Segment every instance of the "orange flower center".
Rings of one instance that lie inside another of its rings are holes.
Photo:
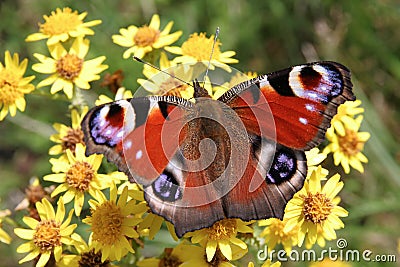
[[[340,149],[344,154],[349,156],[353,156],[357,155],[360,151],[362,151],[364,146],[364,142],[359,140],[358,137],[357,132],[348,129],[347,128],[344,136],[342,136],[338,135],[338,140]]]
[[[66,174],[66,180],[69,186],[72,187],[81,192],[83,192],[89,189],[90,182],[94,179],[95,172],[92,167],[92,165],[87,162],[82,162],[80,161],[75,163],[75,164],[71,166]]]
[[[57,9],[56,12],[52,11],[51,16],[43,16],[46,22],[43,24],[39,24],[40,28],[40,32],[50,36],[57,35],[65,33],[69,33],[70,31],[77,30],[78,26],[82,24],[82,20],[80,19],[77,11],[72,12],[71,8],[66,7],[61,12],[61,9]]]
[[[15,103],[16,99],[23,97],[24,93],[19,90],[19,82],[21,78],[20,76],[16,75],[16,73],[11,70],[7,69],[4,69],[0,71],[0,107],[1,105],[2,104],[7,105]]]
[[[73,54],[66,54],[66,55],[59,59],[56,63],[56,69],[59,75],[63,78],[67,80],[73,81],[80,73],[82,69],[84,60]]]
[[[303,211],[302,211],[306,220],[310,221],[315,224],[325,221],[330,214],[333,207],[333,204],[330,199],[325,196],[326,195],[318,192],[314,194],[313,194],[309,192],[307,196],[303,196],[304,202]]]
[[[214,40],[214,35],[209,38],[206,37],[205,33],[200,33],[200,36],[197,32],[188,37],[190,38],[182,44],[182,54],[193,57],[198,61],[208,61],[210,57],[213,44]],[[217,41],[215,45],[213,54],[212,55],[212,59],[218,59],[221,53],[219,47],[221,42]]]
[[[237,231],[237,223],[235,219],[224,219],[215,223],[212,227],[208,228],[208,235],[209,239],[214,240],[219,240],[228,239],[236,235]]]
[[[107,201],[98,206],[96,210],[92,210],[92,224],[93,240],[106,245],[112,245],[116,243],[119,239],[121,235],[122,229],[122,225],[124,218],[119,207],[115,203],[110,201]]]
[[[57,246],[61,246],[62,245],[61,240],[60,227],[60,223],[58,223],[53,220],[43,220],[45,221],[40,221],[36,228],[36,232],[34,233],[33,240],[34,244],[39,248],[42,253],[46,252],[51,251]]]
[[[80,260],[78,261],[78,265],[79,267],[90,266],[102,267],[106,267],[110,266],[110,262],[107,260],[106,259],[103,263],[101,260],[101,257],[102,255],[100,251],[96,253],[95,253],[94,249],[93,249],[88,252],[82,253],[81,256]]]
[[[139,28],[134,37],[134,42],[137,46],[144,47],[153,45],[158,39],[160,34],[160,31],[149,27],[147,26],[143,26]]]
[[[70,149],[73,153],[75,150],[76,144],[80,143],[83,144],[84,144],[83,138],[84,136],[83,132],[81,129],[77,129],[69,128],[68,132],[67,133],[63,138],[62,136],[62,147],[63,151],[67,151],[65,150]]]

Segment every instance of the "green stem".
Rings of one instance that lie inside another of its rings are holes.
[[[83,109],[87,104],[83,96],[82,91],[83,90],[76,86],[75,86],[74,90],[74,94],[72,100],[71,99],[71,104],[69,107],[70,110],[75,109],[76,109],[80,112],[82,112]]]
[[[12,117],[6,117],[7,120],[15,124],[24,129],[35,133],[47,139],[51,135],[55,133],[54,129],[49,125],[40,121],[34,119],[28,116],[21,113],[17,113],[16,116]]]

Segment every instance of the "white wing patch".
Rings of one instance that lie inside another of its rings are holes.
[[[308,120],[306,118],[300,117],[299,120],[299,122],[305,125],[309,124],[308,123]]]
[[[306,110],[311,111],[311,112],[315,111],[315,106],[311,104],[306,104],[305,106]]]
[[[305,65],[301,65],[299,66],[295,66],[289,74],[289,85],[296,96],[301,97],[305,97],[305,92],[302,87],[302,85],[300,79],[300,73],[304,66]]]
[[[142,150],[138,150],[136,153],[135,157],[137,161],[138,160],[141,159],[143,155],[143,151]]]
[[[259,80],[260,88],[266,87],[270,86],[270,84],[266,75],[264,78]]]
[[[124,125],[123,130],[124,128],[124,133],[122,134],[128,134],[134,130],[136,126],[136,115],[134,109],[129,101],[123,100],[118,101],[122,108],[123,107],[125,112],[124,121]]]

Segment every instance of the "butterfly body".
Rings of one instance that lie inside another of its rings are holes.
[[[273,217],[282,218],[285,205],[303,185],[307,170],[304,151],[316,146],[322,141],[326,130],[339,105],[345,101],[354,99],[351,89],[350,73],[344,66],[333,62],[316,62],[287,69],[258,77],[234,86],[217,100],[208,97],[204,88],[195,82],[194,102],[174,96],[151,96],[118,101],[93,108],[86,116],[82,123],[88,153],[102,153],[133,181],[143,185],[146,199],[152,211],[174,224],[178,237],[190,231],[210,226],[215,222],[224,218],[240,218],[246,221]]]

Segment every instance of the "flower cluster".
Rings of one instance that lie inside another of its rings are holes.
[[[336,231],[345,226],[341,219],[349,213],[339,205],[341,200],[338,194],[344,185],[337,173],[330,176],[325,161],[329,153],[333,153],[335,166],[341,164],[345,172],[349,173],[351,167],[361,172],[367,159],[361,151],[370,134],[359,131],[362,120],[360,101],[350,102],[341,105],[326,136],[330,143],[322,150],[315,148],[306,153],[308,169],[307,178],[303,187],[288,203],[282,220],[274,218],[247,222],[234,218],[228,218],[215,222],[212,226],[187,233],[181,240],[176,236],[173,225],[151,211],[146,203],[142,186],[129,182],[125,174],[117,171],[103,160],[103,155],[85,155],[86,148],[81,122],[89,108],[82,99],[82,90],[90,90],[92,82],[100,79],[102,72],[108,68],[105,56],[89,57],[90,42],[88,36],[96,34],[91,27],[101,24],[101,20],[83,21],[87,15],[64,7],[44,16],[45,23],[39,25],[39,32],[26,37],[27,42],[46,40],[48,55],[32,54],[38,62],[31,67],[42,78],[35,85],[31,84],[34,76],[24,77],[28,63],[26,59],[19,63],[19,56],[6,51],[4,65],[0,63],[0,121],[9,113],[13,117],[18,109],[23,112],[26,106],[25,95],[38,90],[49,96],[57,96],[69,102],[71,124],[53,123],[56,133],[49,138],[55,144],[49,148],[51,173],[33,182],[26,190],[26,205],[20,205],[19,210],[28,209],[28,215],[22,218],[25,228],[21,226],[14,229],[16,236],[28,241],[17,248],[17,252],[26,254],[19,262],[33,261],[37,267],[50,266],[52,262],[60,266],[113,266],[122,262],[136,262],[137,266],[252,266],[280,266],[279,262],[266,261],[254,263],[244,256],[253,252],[249,245],[260,248],[267,244],[269,250],[281,247],[288,253],[296,247],[310,247],[317,243],[321,248],[328,241],[336,239]],[[121,29],[112,38],[113,43],[126,48],[121,57],[127,59],[133,56],[151,63],[143,66],[143,77],[136,81],[151,95],[176,95],[190,100],[193,96],[193,88],[187,82],[198,78],[207,69],[219,69],[227,73],[233,71],[229,65],[238,62],[233,51],[221,51],[221,42],[213,35],[209,36],[205,33],[193,33],[179,46],[170,46],[182,36],[182,31],[171,32],[174,22],[170,22],[161,30],[160,16],[154,15],[148,25],[138,26],[133,25]],[[114,100],[101,94],[94,104],[99,105],[115,100],[132,98],[132,92],[122,86],[123,77],[121,70],[106,77],[106,82],[115,94]],[[233,75],[221,85],[213,86],[208,76],[204,78],[204,87],[215,100],[229,88],[257,75],[250,73]],[[165,233],[166,228],[177,244],[167,248],[160,254],[145,258],[141,254],[161,230]],[[2,224],[11,212],[0,212],[0,242],[11,243],[11,238],[2,228]],[[45,188],[40,184],[44,181],[51,185]]]
[[[358,106],[362,103],[359,99],[355,101],[346,101],[343,105],[339,106],[337,115],[332,119],[332,127],[328,129],[326,136],[330,143],[324,150],[323,152],[327,154],[329,153],[333,153],[334,161],[335,165],[341,165],[346,174],[350,172],[350,166],[363,174],[364,170],[362,163],[367,163],[368,161],[367,157],[362,152],[366,141],[370,138],[370,134],[367,132],[359,132],[359,131],[363,118],[362,114],[364,109]]]

